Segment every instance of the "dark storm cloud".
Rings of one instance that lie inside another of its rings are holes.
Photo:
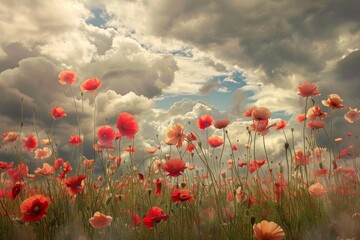
[[[245,68],[263,69],[267,76],[267,80],[279,86],[286,84],[286,79],[293,73],[315,78],[317,73],[325,68],[326,61],[343,54],[337,47],[338,36],[343,32],[359,32],[359,18],[360,2],[355,0],[341,1],[323,1],[319,2],[309,1],[294,2],[290,1],[233,1],[229,0],[221,1],[208,0],[194,1],[181,1],[176,3],[172,1],[164,0],[152,8],[151,19],[154,33],[161,36],[177,38],[195,45],[201,49],[213,52],[219,57]]]

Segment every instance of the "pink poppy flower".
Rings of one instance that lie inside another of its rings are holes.
[[[259,120],[261,121],[256,121],[249,126],[250,131],[257,131],[260,135],[264,136],[268,134],[270,128],[276,126],[276,124],[274,123],[270,125],[268,125],[268,120]]]
[[[263,107],[258,107],[254,108],[252,112],[252,116],[253,120],[258,121],[264,120],[268,120],[271,116],[271,112],[267,108]]]
[[[213,122],[213,118],[209,115],[208,114],[204,114],[204,115],[199,118],[198,117],[197,124],[198,128],[201,130],[203,130],[211,126]]]
[[[81,86],[80,87],[83,92],[88,92],[93,93],[97,90],[96,89],[100,87],[102,83],[100,79],[95,78],[91,78],[86,80],[81,84]]]
[[[328,117],[328,114],[326,112],[322,112],[322,111],[319,106],[315,106],[313,107],[308,109],[308,111],[306,115],[307,118],[311,120],[315,120],[316,118],[323,119]]]
[[[310,154],[308,151],[307,154],[304,154],[302,150],[296,150],[295,153],[295,161],[297,164],[301,164],[305,166],[308,166],[310,163]]]
[[[5,143],[9,143],[13,142],[17,140],[19,136],[19,134],[15,132],[6,132],[2,134],[3,139],[2,142]]]
[[[43,163],[43,167],[42,168],[38,168],[34,171],[36,175],[37,174],[42,176],[51,175],[55,171],[54,167],[53,167],[47,163]]]
[[[318,182],[314,184],[313,184],[308,188],[309,194],[316,197],[320,197],[326,194],[327,192],[324,186],[322,185]]]
[[[318,88],[316,83],[305,82],[303,83],[298,85],[297,90],[298,88],[298,94],[303,97],[316,96],[320,95],[320,94],[317,88]]]
[[[222,129],[226,127],[227,127],[230,122],[228,119],[221,119],[223,120],[218,120],[214,123],[214,127],[218,129]]]
[[[111,225],[112,219],[112,217],[111,216],[107,216],[99,212],[95,212],[94,216],[93,217],[89,219],[89,221],[93,228],[95,228],[97,230],[105,228]]]
[[[256,239],[261,240],[281,240],[285,239],[285,234],[282,228],[277,224],[273,222],[269,222],[265,220],[264,220],[259,223],[254,225],[253,230],[254,228],[254,235]]]
[[[170,145],[175,145],[180,148],[183,144],[183,142],[186,136],[184,133],[184,128],[182,124],[176,124],[171,127],[171,128],[167,130],[166,135],[167,136],[166,143]]]
[[[61,71],[58,76],[59,77],[59,81],[62,85],[66,85],[67,84],[72,85],[74,84],[76,80],[76,76],[75,72],[74,72],[70,70],[63,70],[65,71]]]
[[[221,146],[223,143],[222,137],[221,139],[219,136],[211,136],[208,138],[208,142],[211,147],[214,148]]]
[[[316,147],[314,150],[313,156],[315,160],[319,161],[320,162],[321,162],[325,160],[325,156],[324,156],[327,149],[325,148]]]
[[[359,120],[360,118],[360,112],[357,108],[355,109],[351,109],[353,108],[349,107],[349,111],[344,115],[345,120],[349,122],[349,123],[353,123]]]
[[[23,149],[27,149],[28,152],[33,152],[38,145],[38,139],[31,134],[26,138],[21,140],[24,144],[22,148]]]
[[[56,120],[60,118],[66,117],[67,115],[62,107],[54,107],[53,105],[52,110],[53,111],[48,113],[54,118],[52,119]]]
[[[325,126],[325,122],[313,120],[314,121],[310,121],[307,126],[309,128],[313,129],[317,129],[324,128]]]
[[[138,123],[134,117],[130,114],[126,112],[124,112],[119,114],[116,126],[119,130],[121,137],[126,137],[129,139],[134,139],[135,135],[139,130]]]
[[[330,94],[327,100],[322,100],[322,104],[325,106],[329,107],[333,109],[338,109],[345,108],[345,106],[341,104],[343,100],[341,98],[338,94]]]
[[[51,149],[47,147],[45,147],[41,149],[41,148],[36,149],[34,153],[35,153],[35,158],[38,159],[44,159],[50,157],[50,156],[52,153]]]
[[[147,154],[148,153],[153,154],[158,150],[155,148],[150,148],[146,149]]]
[[[52,141],[51,143],[51,139],[45,138],[47,139],[42,139],[41,142],[42,145],[51,145]]]

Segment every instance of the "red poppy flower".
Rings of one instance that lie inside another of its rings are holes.
[[[102,147],[111,146],[113,145],[113,140],[115,140],[116,134],[115,130],[111,127],[107,125],[103,125],[105,126],[101,126],[98,130],[97,133],[98,139],[99,137],[99,142],[98,142]]]
[[[15,184],[12,188],[8,195],[10,199],[14,200],[19,193],[20,193],[23,188],[24,185],[18,182],[18,183]]]
[[[320,95],[319,90],[318,92],[317,85],[315,83],[305,82],[303,83],[298,85],[297,90],[298,88],[298,94],[303,97],[316,96]]]
[[[275,130],[277,130],[284,129],[285,128],[287,124],[286,121],[281,119],[279,123],[275,126]]]
[[[153,154],[158,150],[155,148],[150,148],[145,150],[147,151],[145,152],[152,154]]]
[[[186,139],[190,142],[196,140],[197,140],[197,136],[192,132],[190,132],[186,135]]]
[[[101,81],[100,79],[95,78],[92,78],[85,80],[81,85],[80,87],[83,92],[88,92],[93,93],[97,90],[96,89],[100,87],[102,82]]]
[[[57,169],[58,169],[63,165],[64,161],[62,158],[59,158],[55,160],[54,163],[54,168]]]
[[[252,117],[252,114],[253,110],[257,107],[255,106],[250,106],[243,114],[243,116],[248,117]]]
[[[74,176],[70,177],[65,180],[64,179],[64,183],[68,188],[70,195],[75,195],[81,192],[84,188],[84,184],[83,180],[88,176],[86,175],[77,175],[79,176]]]
[[[62,163],[62,165],[63,171],[59,173],[58,178],[59,179],[61,180],[65,178],[67,173],[71,171],[72,169],[72,168],[69,162],[66,162]]]
[[[61,71],[58,76],[59,77],[59,81],[62,85],[66,85],[67,84],[72,85],[74,84],[76,80],[76,76],[75,72],[68,70],[63,70],[65,71]]]
[[[130,114],[126,112],[124,112],[119,114],[116,126],[119,130],[121,137],[127,137],[128,139],[132,139],[136,136],[135,135],[139,130],[138,124],[135,118]]]
[[[187,152],[192,153],[196,148],[196,142],[188,142],[186,150]]]
[[[13,166],[13,162],[9,163],[4,162],[0,161],[0,169],[5,169],[14,167]]]
[[[12,168],[8,169],[5,173],[11,178],[12,183],[17,183],[15,182],[23,181],[23,177],[28,175],[28,170],[29,170],[27,165],[23,163],[21,164],[19,164],[17,168]]]
[[[238,149],[238,146],[234,144],[232,146],[232,150],[235,151],[239,150]]]
[[[142,226],[141,225],[141,220],[138,214],[133,214],[132,217],[132,225],[136,227]]]
[[[186,189],[181,190],[175,187],[171,193],[171,198],[173,202],[179,202],[190,201],[194,200],[194,198],[191,194],[190,190],[186,190]]]
[[[202,116],[197,120],[197,125],[200,130],[203,130],[211,126],[213,122],[213,118],[210,115],[206,114]]]
[[[22,148],[23,149],[27,149],[28,152],[33,152],[38,145],[38,139],[31,134],[26,138],[21,140],[23,141],[21,142],[24,142],[24,144]]]
[[[131,153],[135,153],[136,152],[136,148],[134,147],[127,147],[122,149],[125,151]]]
[[[215,148],[221,146],[223,144],[223,140],[218,136],[212,136],[208,138],[208,142],[211,147]]]
[[[71,143],[69,144],[76,146],[74,145],[79,145],[82,141],[82,139],[78,136],[70,136],[70,138],[68,142],[69,143]]]
[[[48,113],[54,118],[52,119],[56,120],[60,118],[66,117],[67,115],[62,107],[54,107],[53,105],[52,110],[53,111]]]
[[[183,172],[186,168],[186,164],[180,159],[170,159],[170,160],[166,162],[163,166],[163,171],[168,172],[168,175],[166,175],[172,177],[176,177],[182,174],[180,173]]]
[[[162,221],[162,220],[166,220],[170,217],[169,215],[165,215],[162,209],[156,206],[155,206],[151,208],[150,208],[149,212],[146,215],[143,220],[143,224],[148,228],[151,229],[154,227],[155,223],[158,223]]]
[[[214,123],[214,127],[218,129],[222,129],[226,127],[227,127],[230,122],[228,119],[222,119],[224,120],[219,120]]]
[[[6,143],[10,143],[16,141],[19,136],[19,134],[15,132],[6,132],[2,134],[3,139],[2,142]]]
[[[253,160],[250,162],[249,171],[250,173],[254,172],[256,170],[260,169],[262,165],[263,166],[266,162],[266,160]]]
[[[83,161],[83,165],[86,167],[90,167],[91,169],[92,165],[93,167],[94,161],[93,159],[90,160],[86,159]]]
[[[299,114],[296,119],[297,122],[303,122],[304,121],[306,117],[305,114]]]
[[[161,193],[162,185],[162,181],[159,179],[157,179],[156,182],[156,195],[161,196],[162,196],[162,191]]]
[[[247,162],[240,162],[239,164],[238,162],[238,167],[242,167],[247,165]]]
[[[23,214],[21,218],[22,221],[27,222],[34,222],[39,220],[45,217],[47,212],[47,210],[51,202],[49,198],[47,198],[42,195],[37,195],[28,198],[23,201],[20,206],[20,209]]]

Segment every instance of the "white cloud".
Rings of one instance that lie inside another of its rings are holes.
[[[90,16],[90,12],[80,2],[70,0],[58,1],[54,0],[44,1],[37,0],[33,1],[19,0],[21,1],[13,1],[5,0],[0,2],[0,28],[2,29],[2,33],[0,37],[0,43],[5,44],[13,42],[21,42],[28,46],[41,42],[46,42],[48,38],[66,32],[75,28],[86,18]]]

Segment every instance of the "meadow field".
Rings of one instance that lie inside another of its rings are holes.
[[[230,121],[226,119],[215,119],[209,114],[199,115],[196,122],[178,122],[167,127],[167,131],[153,137],[157,144],[150,148],[137,150],[139,143],[137,136],[141,129],[135,116],[125,111],[112,112],[118,121],[99,126],[94,122],[83,122],[81,107],[74,99],[80,96],[72,96],[77,116],[69,116],[61,106],[55,106],[51,109],[43,109],[53,121],[52,129],[37,129],[34,119],[34,132],[23,132],[23,121],[19,121],[19,129],[2,129],[2,141],[0,151],[11,156],[9,161],[0,159],[0,239],[128,239],[249,239],[270,240],[293,239],[360,239],[360,215],[359,140],[356,132],[344,132],[342,138],[334,138],[333,117],[343,115],[343,124],[359,124],[360,112],[342,102],[341,92],[321,97],[322,101],[317,102],[312,99],[322,93],[315,83],[305,82],[298,85],[296,93],[303,102],[303,113],[296,118],[301,130],[296,135],[294,129],[288,127],[286,120],[274,121],[267,106],[252,106],[242,115],[252,123],[242,129],[248,136],[246,143],[230,137],[227,128]],[[67,141],[73,152],[71,159],[67,159],[59,153],[54,129],[59,121],[65,122],[70,117],[77,118],[78,128]],[[279,146],[284,154],[278,159],[269,158],[266,139],[271,138],[272,131],[283,133],[283,141]],[[59,73],[59,83],[72,94],[77,74],[68,69]],[[82,94],[95,94],[101,90],[101,80],[92,78],[81,82]],[[84,124],[94,129],[93,137],[87,140],[83,131]],[[90,154],[84,152],[84,141],[92,143],[93,149]],[[209,134],[209,129],[215,129],[222,134]],[[343,138],[351,141],[350,145],[342,145]],[[320,134],[326,136],[326,142],[317,138]],[[258,157],[260,152],[265,153],[264,157]],[[347,113],[338,113],[345,108]],[[39,136],[40,131],[47,133]],[[295,145],[300,140],[301,146]],[[36,164],[28,164],[30,160]]]

